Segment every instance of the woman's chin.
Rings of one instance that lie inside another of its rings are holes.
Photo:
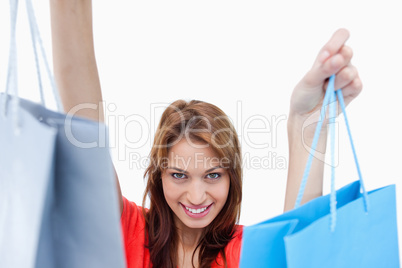
[[[202,229],[208,226],[211,222],[211,221],[205,218],[206,219],[196,219],[188,218],[188,216],[186,215],[182,215],[186,217],[182,218],[183,217],[177,217],[177,214],[175,218],[179,220],[176,223],[176,227],[177,225],[177,224],[182,225],[183,225],[188,228],[195,229]]]

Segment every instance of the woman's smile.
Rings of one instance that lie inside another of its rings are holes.
[[[207,206],[202,206],[204,207],[198,206],[197,207],[199,208],[197,208],[193,206],[187,206],[180,203],[180,204],[183,208],[184,212],[189,216],[193,218],[200,218],[205,216],[208,214],[212,207],[213,203]]]

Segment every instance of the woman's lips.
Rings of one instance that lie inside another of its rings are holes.
[[[213,204],[213,203],[207,206],[196,206],[197,209],[193,209],[194,206],[187,208],[189,208],[192,210],[188,210],[186,207],[186,206],[180,203],[185,213],[189,216],[193,218],[200,218],[206,216],[209,212],[210,211]],[[194,211],[195,210],[201,210],[199,213],[195,212]],[[204,209],[204,208],[206,209],[202,211],[203,208]]]
[[[200,209],[210,206],[212,203],[208,205],[193,206],[189,205],[185,205],[181,203],[180,204],[188,208],[195,209]]]

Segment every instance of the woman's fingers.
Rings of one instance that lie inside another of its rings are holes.
[[[329,59],[319,67],[318,68],[318,72],[322,72],[322,73],[325,78],[323,79],[325,79],[332,75],[332,74],[336,74],[342,70],[342,69],[348,65],[349,65],[353,55],[353,52],[351,48],[347,46],[343,46],[338,53],[336,53],[333,57]]]
[[[339,53],[340,54],[344,57],[347,62],[350,62],[353,56],[353,51],[351,47],[344,45],[341,49]]]
[[[344,45],[348,39],[350,35],[348,30],[341,28],[343,29],[338,29],[332,36],[328,42],[324,45],[320,51],[318,56],[314,65],[319,65],[323,63],[330,57],[338,53]]]
[[[349,32],[344,29],[337,30],[329,41],[323,47],[313,66],[296,86],[293,92],[291,100],[291,107],[292,111],[300,115],[307,115],[319,108],[325,93],[325,90],[328,84],[328,78],[334,74],[336,75],[335,84],[335,89],[343,88],[345,103],[349,103],[359,94],[362,89],[362,84],[356,67],[351,64],[351,60],[353,56],[353,52],[351,48],[345,45],[345,43],[349,37]]]
[[[358,74],[357,68],[352,65],[348,65],[342,69],[336,74],[335,83],[335,90],[342,89],[342,93],[344,97],[346,105],[351,102],[354,98],[358,96],[362,90],[362,82]],[[328,81],[327,80],[323,87],[326,89],[328,85]]]
[[[348,65],[353,55],[351,48],[344,45],[349,37],[349,32],[345,29],[338,29],[333,35],[329,41],[324,45],[319,54],[311,70],[306,74],[305,78],[305,82],[306,86],[311,87],[315,87],[323,83],[328,77],[342,69],[344,66]]]
[[[347,105],[355,98],[359,95],[363,88],[361,79],[357,76],[354,80],[349,83],[349,84],[342,88],[342,93],[344,97],[345,105]]]
[[[354,79],[359,77],[358,72],[356,67],[350,64],[344,67],[336,73],[335,83],[334,88],[335,86],[335,90],[342,88],[342,89],[352,83]],[[328,84],[327,80],[324,84],[324,88],[326,89]]]

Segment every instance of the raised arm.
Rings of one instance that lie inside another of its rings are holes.
[[[92,26],[92,4],[91,0],[50,0],[53,56],[54,72],[55,78],[66,114],[75,106],[84,103],[88,103],[97,105],[97,109],[80,109],[75,115],[82,116],[94,120],[104,122],[104,115],[100,82],[96,62],[94,50]],[[118,189],[120,210],[122,213],[123,204],[120,186],[116,174],[116,181]]]
[[[328,79],[332,74],[336,74],[335,87],[337,89],[342,88],[346,104],[350,103],[362,90],[362,84],[356,68],[351,63],[351,59],[353,54],[351,48],[344,45],[349,37],[349,32],[344,29],[338,29],[325,46],[321,50],[312,68],[297,85],[292,94],[288,124],[289,152],[289,166],[284,211],[291,210],[294,206],[309,153],[304,146],[304,144],[311,146],[316,124],[304,129],[304,124],[307,119],[313,119],[313,122],[318,122],[319,114],[317,112],[321,107]],[[302,201],[304,203],[322,195],[323,178],[324,164],[323,160],[314,159]],[[324,122],[323,127],[317,147],[317,151],[325,154],[327,137],[326,125]],[[312,115],[316,113],[315,120]]]

